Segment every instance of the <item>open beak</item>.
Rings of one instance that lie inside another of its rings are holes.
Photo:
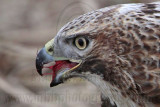
[[[54,61],[56,63],[53,65],[46,68],[52,69],[52,73],[49,74],[52,75],[52,81],[50,85],[50,87],[56,86],[57,85],[61,83],[66,79],[67,79],[69,74],[78,67],[80,66],[81,62],[81,60],[78,60],[68,59],[64,57],[54,57],[48,54],[46,51],[45,47],[41,49],[37,55],[36,62],[36,67],[37,71],[41,76],[46,75],[42,73],[43,67],[44,69],[44,64],[47,64]]]
[[[43,74],[42,73],[43,65],[48,63],[54,61],[52,56],[48,54],[47,53],[45,50],[45,48],[42,48],[37,55],[36,62],[36,68],[38,73],[42,76]]]

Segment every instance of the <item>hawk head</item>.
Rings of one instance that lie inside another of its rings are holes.
[[[87,79],[92,82],[99,87],[102,93],[112,101],[114,101],[110,103],[123,106],[123,101],[128,107],[140,105],[146,105],[146,102],[160,103],[158,99],[160,98],[160,86],[159,67],[160,55],[159,51],[160,25],[159,21],[160,15],[160,2],[151,4],[130,4],[118,5],[105,8],[98,10],[82,15],[70,22],[63,26],[54,38],[45,45],[39,52],[36,59],[36,67],[39,74],[43,76],[42,70],[44,66],[42,65],[52,62],[56,63],[48,68],[52,69],[52,81],[50,87],[55,86],[65,81],[66,79],[74,77],[79,77]],[[144,98],[149,97],[146,99]]]
[[[114,46],[114,37],[109,40],[106,40],[105,32],[102,31],[108,26],[103,23],[102,24],[104,12],[102,11],[95,11],[88,13],[81,16],[68,23],[63,27],[60,30],[54,38],[47,43],[45,45],[39,52],[36,59],[36,66],[37,70],[40,75],[43,75],[42,72],[43,65],[53,61],[55,61],[55,65],[48,67],[53,70],[52,79],[52,81],[50,85],[51,87],[57,85],[61,83],[65,80],[72,77],[80,77],[85,78],[90,76],[88,75],[98,75],[102,77],[102,79],[105,71],[106,71],[106,67],[105,63],[107,59],[113,52],[114,51],[110,48]],[[112,8],[110,8],[111,10],[109,11],[113,11],[117,8],[116,7]],[[109,43],[109,41],[111,42],[113,43]]]
[[[105,42],[106,42],[101,34],[91,34],[91,30],[89,30],[91,26],[91,22],[86,22],[88,21],[84,19],[84,15],[83,17],[76,19],[64,26],[54,38],[47,43],[45,45],[39,52],[36,59],[36,66],[37,70],[40,75],[43,75],[42,71],[43,65],[54,61],[55,63],[54,65],[49,67],[49,68],[53,70],[52,75],[52,81],[50,85],[51,87],[59,84],[69,78],[78,76],[79,77],[84,77],[85,79],[85,76],[90,74],[102,75],[102,73],[105,69],[104,62],[104,55],[105,55],[107,51],[103,50],[101,45],[105,45],[104,41]],[[96,29],[94,27],[94,33]]]

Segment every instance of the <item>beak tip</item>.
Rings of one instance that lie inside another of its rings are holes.
[[[58,85],[58,84],[53,81],[50,83],[50,87],[52,87]]]
[[[39,74],[39,75],[43,76],[42,72],[43,66],[43,64],[45,64],[51,61],[52,60],[53,60],[52,56],[48,55],[46,52],[45,48],[43,48],[38,52],[35,62],[37,71]]]
[[[39,63],[36,63],[36,68],[39,75],[43,76],[42,72],[42,68],[43,68],[41,64],[39,66]]]
[[[58,82],[54,80],[50,83],[50,87],[53,87],[59,85],[61,82],[62,84],[62,81],[58,81]]]
[[[41,71],[37,71],[41,77],[42,76],[43,76],[42,72]]]

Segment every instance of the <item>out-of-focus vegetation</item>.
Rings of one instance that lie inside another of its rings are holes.
[[[35,66],[35,59],[38,48],[39,49],[49,40],[53,38],[61,27],[66,23],[76,17],[89,11],[115,4],[125,3],[140,2],[151,2],[151,0],[0,0],[0,107],[63,107],[99,107],[101,103],[100,100],[100,94],[96,87],[90,83],[79,79],[73,79],[66,83],[52,88],[49,87],[51,77],[40,77],[36,71]]]

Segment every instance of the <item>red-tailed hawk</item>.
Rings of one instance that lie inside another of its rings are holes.
[[[160,2],[153,2],[155,3],[141,4],[125,4],[117,5],[96,10],[80,16],[72,21],[63,26],[55,37],[55,38],[48,42],[39,52],[36,59],[36,67],[39,74],[43,76],[42,71],[43,65],[52,61],[55,61],[55,64],[49,68],[53,70],[52,75],[52,81],[50,87],[55,86],[65,81],[66,79],[74,77],[79,77],[84,78],[90,81],[98,87],[102,93],[104,98],[109,99],[110,103],[120,107],[160,107]]]

